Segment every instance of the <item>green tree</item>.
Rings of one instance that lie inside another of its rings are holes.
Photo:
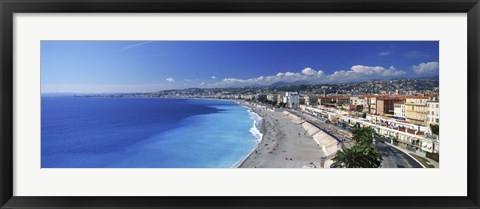
[[[336,162],[338,167],[353,168],[376,168],[380,167],[382,160],[380,155],[374,147],[362,144],[357,144],[352,147],[348,149],[349,148],[337,152],[335,157],[332,160]]]
[[[380,167],[382,160],[381,156],[375,148],[373,144],[373,140],[379,136],[374,129],[367,127],[361,127],[358,123],[352,132],[353,136],[352,139],[357,143],[350,148],[346,148],[341,151],[338,151],[335,156],[332,160],[337,163],[338,167],[355,168],[376,168]]]
[[[374,143],[373,142],[374,139],[379,137],[379,136],[374,129],[367,127],[362,127],[356,126],[352,131],[353,136],[352,139],[358,144],[370,145]]]
[[[439,125],[431,124],[430,123],[430,128],[433,134],[439,135]]]
[[[395,138],[394,136],[392,140],[394,145],[398,145],[399,139],[398,141],[398,137],[395,136]]]

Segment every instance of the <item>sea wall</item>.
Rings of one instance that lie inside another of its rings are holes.
[[[320,147],[322,147],[322,151],[324,152],[325,156],[331,156],[335,154],[337,152],[338,148],[337,143],[338,145],[338,141],[333,137],[323,131],[309,122],[304,120],[297,116],[292,114],[287,111],[282,112],[291,119],[294,123],[301,124],[302,126],[307,132]]]
[[[334,138],[328,134],[316,127],[312,124],[308,122],[306,122],[302,123],[302,125],[307,132],[314,140],[319,146],[321,146],[326,156],[329,156],[337,152],[338,147],[337,145],[338,141]]]
[[[291,113],[287,111],[283,111],[283,115],[284,114],[290,118],[294,123],[299,124],[303,124],[301,123],[306,122],[304,120],[297,116],[292,114]]]

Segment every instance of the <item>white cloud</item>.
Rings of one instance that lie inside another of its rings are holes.
[[[377,54],[380,56],[387,56],[391,54],[392,53],[388,51],[384,51]]]
[[[309,75],[307,76],[313,75],[317,72],[316,71],[310,68],[306,68],[302,70],[302,73],[305,75]]]
[[[291,72],[287,72],[286,74],[285,72],[285,76],[289,77],[294,76],[300,75],[301,74]]]
[[[204,86],[205,84],[205,82],[201,82],[200,85],[200,86]]]
[[[356,65],[351,67],[351,69],[347,71],[345,70],[340,70],[335,72],[327,77],[327,80],[333,82],[359,81],[374,79],[378,79],[391,78],[399,76],[405,74],[406,71],[398,70],[392,66],[388,68],[386,68],[379,66],[372,66]]]
[[[167,78],[166,80],[167,82],[171,82],[172,83],[176,81],[172,78]]]
[[[318,71],[311,68],[304,68],[301,73],[289,72],[280,72],[274,75],[265,76],[261,76],[253,78],[246,79],[234,78],[226,78],[219,82],[214,83],[207,85],[214,87],[237,87],[257,85],[269,85],[278,82],[288,82],[303,81],[307,81],[313,83],[317,83],[320,79],[324,77],[324,72],[320,70]]]
[[[285,72],[279,72],[274,75],[266,76],[261,76],[253,78],[244,79],[236,78],[225,78],[220,82],[205,84],[205,86],[214,87],[228,87],[259,86],[270,85],[277,82],[285,82],[306,81],[311,84],[324,83],[332,83],[356,81],[361,81],[375,79],[379,79],[394,78],[405,74],[405,71],[399,70],[392,66],[388,68],[380,66],[373,66],[355,65],[349,70],[340,70],[326,76],[323,70],[315,70],[311,68],[305,68],[298,73],[289,71]]]
[[[439,63],[437,62],[430,62],[426,63],[421,63],[418,65],[416,65],[412,66],[413,71],[418,74],[434,74],[438,73],[439,69]]]
[[[216,76],[212,76],[211,79],[216,79]]]

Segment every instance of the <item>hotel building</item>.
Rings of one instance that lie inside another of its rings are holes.
[[[428,113],[427,106],[428,97],[422,96],[416,96],[412,97],[407,97],[406,99],[405,106],[406,112],[405,117],[407,122],[417,125],[426,126],[427,116]]]
[[[287,92],[285,93],[284,102],[288,108],[298,108],[300,101],[300,97],[298,93],[296,92]]]
[[[376,111],[377,114],[384,114],[393,115],[394,113],[394,104],[397,102],[402,102],[403,100],[402,98],[394,97],[378,97],[376,101],[377,101],[376,108],[377,108]]]
[[[396,102],[394,105],[394,116],[400,118],[405,119],[405,114],[406,116],[405,111],[406,113],[405,102],[403,101],[401,102]]]
[[[439,114],[440,110],[439,106],[439,102],[438,100],[436,101],[428,101],[427,104],[427,109],[428,113],[427,118],[427,125],[433,124],[435,125],[439,125]]]

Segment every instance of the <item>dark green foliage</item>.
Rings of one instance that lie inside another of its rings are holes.
[[[337,163],[338,167],[355,168],[377,168],[381,166],[382,159],[380,155],[373,145],[373,139],[379,138],[379,136],[374,129],[366,127],[360,127],[358,123],[352,132],[353,134],[352,139],[357,143],[350,148],[346,148],[341,151],[338,151],[336,155],[332,160]]]
[[[431,159],[437,162],[439,162],[439,154],[437,153],[431,153],[427,152],[426,155],[426,157]]]
[[[336,156],[332,160],[338,164],[338,167],[353,168],[376,168],[380,167],[381,163],[381,157],[375,148],[367,145],[363,145],[357,144],[349,149],[345,149],[342,151],[337,152]]]
[[[358,126],[354,128],[352,132],[353,136],[352,139],[358,144],[370,145],[373,143],[373,139],[375,138],[379,138],[380,137],[376,132],[374,129],[365,127],[362,128]]]
[[[269,105],[276,106],[277,104],[277,103],[273,101],[266,100],[262,102]]]
[[[439,135],[439,125],[430,124],[430,128],[433,134],[438,135]]]

